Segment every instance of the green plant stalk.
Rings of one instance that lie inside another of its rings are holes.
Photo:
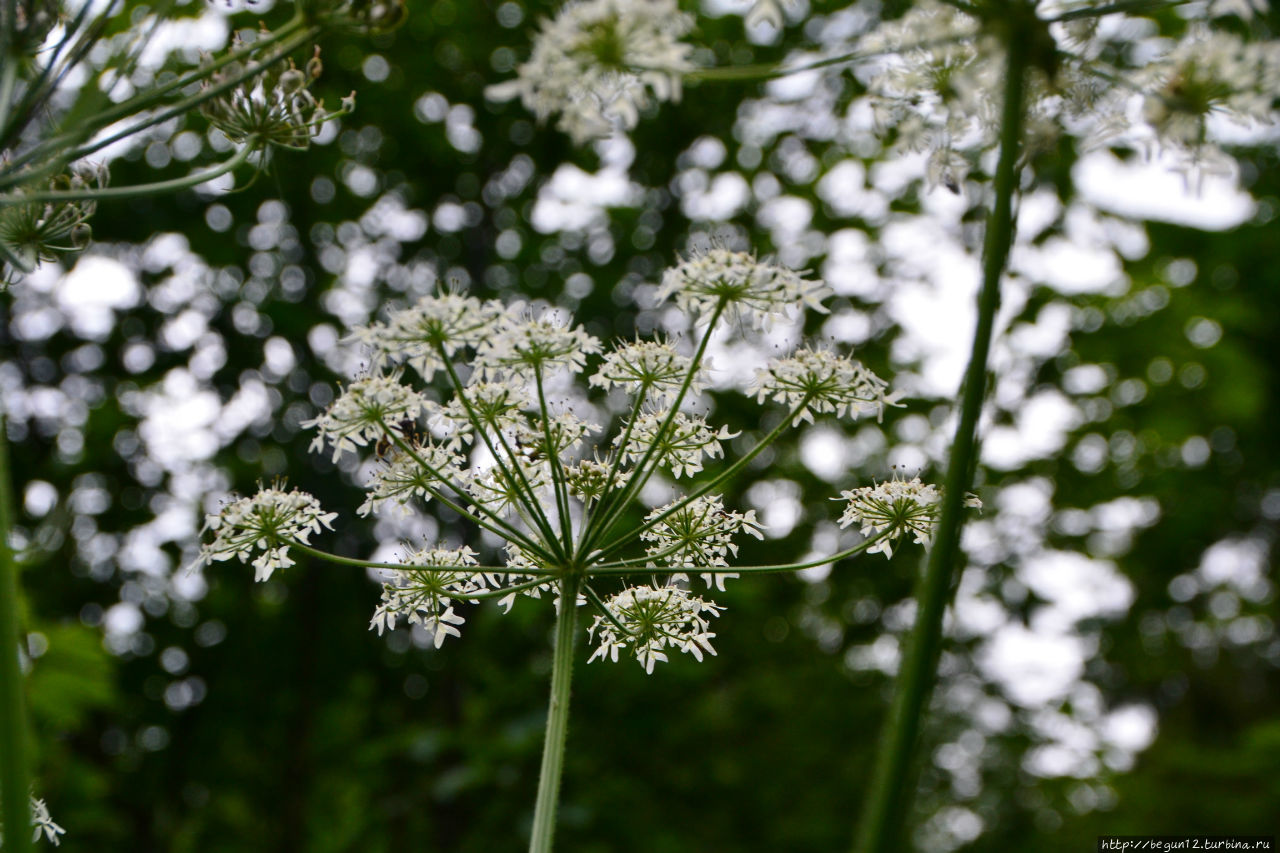
[[[614,489],[611,482],[606,483],[607,492],[597,507],[597,515],[583,520],[581,539],[576,554],[580,556],[589,553],[601,536],[606,535],[630,502],[638,495],[658,467],[657,462],[646,471],[646,467],[653,458],[659,442],[653,441],[636,465],[631,477],[621,489]],[[657,436],[665,436],[672,424],[702,362],[711,337],[727,306],[727,299],[721,297],[709,320],[706,330],[690,363],[690,367],[676,396],[669,405],[668,413],[657,431]],[[625,447],[620,445],[617,450],[619,460]]]
[[[76,138],[83,138],[85,131],[80,129],[58,135],[36,146],[7,165],[6,170],[0,174],[0,188],[19,183],[37,182],[60,170],[65,163],[86,157],[111,144],[171,118],[185,114],[206,101],[219,96],[285,58],[294,50],[315,37],[319,31],[314,27],[300,33],[266,58],[224,81],[204,89],[165,110],[138,122],[104,139],[89,143],[69,152],[65,150]],[[16,171],[21,165],[53,152],[58,152],[57,160],[26,175]]]
[[[466,519],[502,538],[515,542],[528,551],[546,560],[552,559],[549,553],[541,548],[538,544],[482,505],[476,504],[477,511],[491,518],[491,523],[470,512],[463,506],[450,499],[441,491],[434,489],[428,489],[431,496]],[[397,447],[412,458],[420,467],[439,479],[465,501],[470,497],[462,486],[445,477],[444,473],[428,464],[414,448],[407,443],[394,431],[389,428],[384,422],[380,421],[384,434],[390,437]]]
[[[559,559],[567,556],[568,542],[562,544],[555,534],[536,494],[519,465],[514,463],[508,468],[503,459],[516,459],[500,429],[496,430],[496,437],[506,456],[498,453],[487,432],[486,426],[475,412],[466,396],[463,384],[442,344],[437,343],[437,349],[458,400],[463,406],[475,432],[483,441],[500,471],[513,485],[518,482],[523,490],[523,503],[538,530],[544,538],[547,550]]]
[[[914,795],[910,788],[922,716],[930,698],[941,646],[943,618],[959,563],[959,543],[965,491],[971,486],[976,462],[976,433],[985,392],[987,363],[999,299],[999,288],[1013,236],[1012,202],[1017,182],[1017,168],[1024,115],[1023,98],[1027,64],[1027,39],[1020,37],[1018,26],[1009,27],[999,158],[995,178],[995,206],[985,234],[983,283],[978,298],[978,316],[970,360],[965,377],[960,416],[945,481],[939,523],[924,575],[917,586],[917,614],[903,658],[896,692],[879,745],[877,759],[855,847],[859,853],[884,853],[896,849]]]
[[[239,151],[222,163],[179,178],[139,185],[68,191],[47,191],[8,195],[0,195],[0,207],[20,204],[118,200],[174,192],[199,185],[234,170],[245,163],[256,149],[254,141],[250,139]]]
[[[31,847],[29,795],[30,786],[27,759],[27,726],[19,658],[20,641],[17,609],[18,591],[18,568],[9,544],[12,503],[8,449],[3,414],[0,414],[0,801],[0,816],[6,829],[5,850],[9,853],[27,853]]]
[[[576,629],[577,597],[583,580],[577,573],[569,573],[562,578],[560,584],[560,603],[557,615],[555,642],[548,713],[529,853],[549,853],[552,849],[567,733]]]

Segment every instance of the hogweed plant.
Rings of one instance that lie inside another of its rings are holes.
[[[1256,0],[1044,0],[919,0],[894,17],[844,29],[844,35],[816,35],[817,50],[796,53],[784,63],[689,69],[692,53],[681,39],[693,30],[670,0],[582,0],[544,23],[515,79],[489,87],[488,95],[497,101],[518,97],[541,121],[558,114],[557,126],[579,142],[630,130],[657,102],[678,100],[684,84],[717,81],[763,81],[798,72],[846,71],[858,79],[888,155],[926,152],[924,184],[962,194],[987,152],[996,154],[990,189],[977,187],[991,202],[984,237],[977,319],[936,526],[936,540],[915,594],[919,610],[906,647],[856,842],[865,853],[896,849],[911,801],[909,781],[918,750],[917,737],[933,683],[941,646],[943,618],[959,562],[959,536],[965,491],[973,483],[979,419],[987,386],[987,364],[1014,227],[1013,204],[1024,170],[1033,169],[1040,155],[1072,143],[1081,151],[1106,146],[1162,157],[1197,187],[1205,176],[1233,171],[1213,126],[1224,120],[1248,127],[1273,121],[1280,82],[1280,41],[1242,37],[1260,5]],[[786,0],[756,0],[745,13],[748,27],[766,24],[782,33],[787,25]],[[884,499],[908,487],[890,483]],[[888,539],[875,546],[889,553]]]
[[[694,403],[716,373],[705,352],[718,331],[762,329],[807,310],[823,311],[824,284],[746,253],[713,248],[666,271],[658,295],[685,314],[694,333],[690,340],[638,339],[607,347],[560,311],[486,301],[459,293],[438,293],[351,334],[350,341],[369,351],[370,373],[349,383],[325,412],[305,425],[317,430],[312,449],[376,457],[359,514],[406,511],[434,502],[460,515],[476,535],[473,542],[407,545],[399,563],[370,562],[326,553],[311,543],[337,517],[304,492],[273,487],[228,504],[209,519],[200,561],[251,560],[259,581],[292,564],[294,553],[377,570],[385,576],[370,625],[380,633],[406,623],[423,629],[437,648],[463,632],[466,605],[489,600],[508,611],[523,598],[550,600],[558,612],[551,694],[531,850],[550,850],[564,750],[579,607],[589,608],[590,661],[632,659],[649,674],[674,654],[712,656],[721,607],[708,597],[739,577],[801,570],[879,551],[889,558],[897,541],[929,542],[941,495],[932,485],[898,479],[845,491],[841,526],[858,526],[860,540],[836,553],[794,564],[742,565],[738,559],[743,537],[764,537],[755,513],[726,507],[722,490],[738,473],[797,425],[822,417],[878,417],[897,401],[887,382],[850,357],[826,349],[802,347],[759,368],[746,394],[782,409],[779,423],[735,457],[730,440],[740,434],[697,413]]]

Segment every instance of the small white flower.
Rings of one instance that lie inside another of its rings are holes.
[[[703,469],[703,457],[723,457],[721,442],[737,435],[724,426],[717,432],[700,417],[676,412],[665,429],[662,428],[670,414],[667,409],[656,412],[641,414],[634,423],[627,446],[618,449],[624,461],[639,462],[652,449],[652,459],[660,466],[669,468],[676,478],[697,473]],[[614,439],[615,447],[622,439],[622,433]]]
[[[407,514],[411,499],[416,497],[426,501],[450,482],[459,479],[465,462],[446,448],[431,444],[414,444],[417,459],[395,447],[384,457],[382,466],[375,470],[367,487],[368,495],[357,511],[359,515],[367,515],[384,502],[391,501],[399,505]]]
[[[548,459],[552,456],[562,460],[578,448],[588,436],[602,431],[600,426],[583,420],[568,412],[549,416],[545,422],[540,418],[523,422],[517,425],[515,431],[515,442],[532,460],[539,461]]]
[[[416,421],[429,404],[423,396],[399,382],[399,375],[365,377],[352,382],[321,416],[302,423],[302,427],[316,427],[318,432],[311,445],[311,451],[322,449],[327,439],[332,445],[334,462],[345,451],[375,443],[386,434],[386,430],[405,420]]]
[[[888,383],[854,360],[825,351],[805,348],[758,370],[748,393],[755,393],[758,403],[768,398],[794,406],[805,404],[798,414],[800,419],[813,423],[813,413],[833,412],[839,417],[849,414],[856,415],[862,412],[875,412],[880,418],[886,405],[894,405],[897,396],[885,393]]]
[[[295,489],[289,492],[272,488],[261,490],[253,497],[240,499],[224,507],[219,514],[207,516],[204,530],[214,532],[214,539],[202,547],[197,565],[237,558],[243,563],[259,551],[253,561],[256,581],[267,581],[275,569],[294,565],[287,548],[292,543],[308,544],[310,535],[330,526],[337,513],[324,512],[314,496]]]
[[[565,471],[566,480],[570,493],[584,501],[601,499],[607,492],[621,489],[626,483],[626,478],[622,470],[616,470],[610,479],[611,465],[602,461],[585,459],[572,466],[567,467]]]
[[[584,370],[586,355],[602,351],[599,340],[585,332],[581,327],[569,328],[567,316],[558,311],[547,311],[536,317],[510,318],[479,344],[476,357],[476,368],[490,380],[502,376],[532,381],[554,369],[562,368],[576,374]]]
[[[850,502],[840,520],[841,528],[857,523],[863,536],[885,535],[867,553],[883,553],[891,559],[893,543],[904,535],[912,534],[915,542],[926,546],[931,543],[942,494],[934,485],[924,483],[917,477],[905,481],[895,478],[875,485],[842,492],[841,497]]]
[[[587,0],[566,4],[552,21],[544,21],[535,41],[530,59],[518,68],[518,78],[487,88],[486,95],[493,100],[507,100],[517,97],[541,120],[560,112],[559,128],[570,135],[576,144],[610,135],[616,127],[628,130],[636,125],[640,111],[652,101],[679,101],[682,75],[694,68],[689,59],[692,48],[678,40],[693,27],[693,18],[681,12],[675,0]]]
[[[726,510],[719,495],[703,495],[681,506],[682,498],[650,512],[645,521],[666,517],[641,533],[641,540],[655,543],[645,550],[652,558],[672,567],[728,567],[727,556],[737,556],[737,545],[732,542],[732,535],[743,532],[763,540],[762,526],[756,521],[754,510],[743,513]],[[707,585],[723,590],[725,579],[737,577],[737,573],[707,573],[700,575]],[[676,579],[688,579],[681,571]]]
[[[637,586],[624,590],[604,601],[605,607],[614,620],[598,614],[588,632],[598,644],[588,662],[607,657],[616,663],[620,651],[628,650],[650,675],[656,662],[669,660],[664,650],[671,648],[692,655],[701,662],[704,653],[717,654],[709,641],[716,635],[709,630],[709,616],[716,616],[722,608],[676,587]]]
[[[589,380],[589,385],[607,390],[615,386],[637,395],[645,394],[645,399],[656,404],[665,404],[674,400],[688,375],[692,359],[678,353],[671,344],[661,341],[637,341],[619,345],[614,351],[607,354],[597,371]],[[702,389],[702,369],[690,381],[687,393],[696,396]]]
[[[373,349],[376,368],[403,362],[409,364],[427,382],[445,365],[440,353],[452,359],[463,347],[474,348],[491,335],[505,315],[505,308],[497,301],[486,301],[451,293],[443,293],[424,298],[412,307],[390,313],[385,323],[378,323],[356,330],[349,338]]]
[[[45,839],[54,846],[60,846],[60,836],[65,834],[65,829],[53,821],[44,800],[31,796],[29,802],[33,832],[32,841],[38,841],[43,834]]]
[[[827,314],[820,300],[832,293],[823,282],[804,279],[798,272],[771,263],[759,261],[752,254],[721,249],[712,249],[692,256],[665,272],[657,296],[659,302],[673,295],[679,308],[697,316],[700,322],[707,320],[720,308],[724,318],[729,324],[742,318],[761,328],[768,328],[773,320],[786,318],[789,311],[807,307]]]
[[[475,553],[465,546],[457,549],[425,549],[409,553],[403,560],[404,564],[414,566],[396,574],[394,579],[383,584],[381,600],[370,623],[370,630],[376,628],[381,636],[385,628],[394,630],[399,616],[404,616],[409,625],[420,625],[432,635],[435,648],[440,648],[447,636],[461,636],[457,626],[465,623],[464,618],[455,613],[451,605],[453,598],[485,591],[484,577],[469,568],[476,565]]]
[[[473,441],[476,421],[487,434],[502,432],[516,427],[524,422],[521,411],[531,404],[523,383],[499,382],[480,382],[467,387],[445,406],[433,406],[428,421],[433,431],[442,435],[446,446],[455,451],[459,450],[464,443],[469,444]]]
[[[554,578],[548,577],[546,581],[526,589],[510,592],[497,600],[497,604],[503,608],[504,614],[509,613],[517,597],[521,595],[535,599],[541,599],[543,592],[556,596],[558,587]],[[499,575],[495,573],[485,575],[486,582],[491,590],[500,590],[505,587],[513,587],[546,575],[537,572],[521,573],[517,571]],[[506,547],[508,557],[506,563],[509,569],[538,569],[542,567],[533,560],[517,544],[509,543]]]

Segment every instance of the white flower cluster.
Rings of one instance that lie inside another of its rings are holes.
[[[1147,66],[1137,78],[1144,91],[1143,116],[1162,142],[1180,148],[1198,160],[1213,159],[1218,156],[1210,137],[1208,124],[1212,115],[1220,115],[1242,125],[1273,123],[1275,117],[1274,106],[1276,95],[1280,90],[1280,41],[1248,43],[1233,33],[1214,31],[1202,26],[1194,26],[1163,57]]]
[[[644,585],[626,589],[604,601],[607,615],[598,615],[588,631],[598,644],[588,662],[607,657],[616,663],[620,651],[629,650],[648,673],[652,673],[655,663],[668,660],[666,649],[670,648],[692,655],[701,662],[704,653],[717,654],[709,641],[716,635],[709,630],[709,616],[716,616],[722,608],[693,595],[677,586],[655,587]]]
[[[629,130],[637,124],[639,113],[653,101],[679,101],[682,75],[694,68],[689,58],[693,48],[679,41],[693,26],[692,18],[680,11],[676,0],[583,0],[566,4],[552,21],[544,21],[528,61],[519,66],[516,79],[489,87],[487,97],[501,101],[518,97],[541,121],[559,112],[558,128],[569,134],[576,144],[608,136],[617,129]]]
[[[416,421],[427,407],[429,401],[400,382],[397,374],[361,378],[351,383],[322,416],[302,423],[303,427],[317,427],[317,434],[311,445],[313,451],[323,448],[327,440],[333,447],[334,462],[345,451],[351,451],[378,441],[390,427],[403,421]]]
[[[321,73],[320,51],[317,46],[313,57],[299,70],[291,60],[250,77],[229,91],[205,101],[200,109],[212,124],[234,141],[265,149],[270,145],[304,150],[324,123],[354,111],[355,93],[343,98],[339,110],[326,110],[323,101],[315,98],[307,88]],[[202,86],[211,89],[224,82],[242,76],[245,69],[242,62],[232,62],[209,77]],[[242,50],[244,46],[236,36],[232,45],[233,52]]]
[[[942,494],[934,485],[923,483],[918,476],[906,481],[896,477],[876,485],[842,492],[841,497],[849,502],[840,520],[841,528],[858,523],[863,536],[882,536],[867,553],[884,553],[886,557],[892,557],[893,544],[904,535],[912,535],[916,543],[927,546],[931,543],[939,511]],[[980,508],[982,503],[975,495],[965,495],[964,506]]]
[[[721,496],[705,495],[689,501],[676,501],[654,510],[645,519],[653,524],[641,533],[641,540],[655,543],[645,550],[651,558],[674,568],[695,567],[726,567],[728,555],[737,557],[738,549],[731,536],[743,532],[763,540],[763,528],[756,520],[754,510],[743,513],[725,510]],[[723,592],[725,579],[739,577],[734,573],[707,573],[700,574],[708,587],[714,586]],[[673,577],[673,581],[687,581],[687,573],[679,570]]]
[[[311,425],[318,431],[313,449],[333,448],[334,455],[371,449],[373,467],[361,516],[389,507],[406,513],[431,500],[505,542],[505,561],[482,567],[470,547],[413,550],[384,585],[370,625],[381,633],[404,621],[428,631],[437,646],[460,632],[459,602],[495,599],[508,610],[519,596],[556,598],[579,579],[588,583],[579,600],[601,608],[590,634],[600,642],[592,658],[633,654],[649,672],[672,648],[698,657],[711,652],[709,621],[721,608],[688,592],[690,575],[718,590],[738,574],[736,536],[764,537],[754,512],[732,511],[713,490],[742,467],[741,462],[712,473],[703,467],[725,455],[725,442],[739,434],[681,408],[705,386],[705,349],[715,324],[747,319],[755,326],[807,306],[820,310],[826,285],[743,253],[714,250],[682,263],[663,278],[662,293],[701,320],[701,342],[622,341],[609,351],[562,311],[532,311],[455,294],[429,296],[350,336],[371,349],[375,375],[353,381]],[[744,459],[752,459],[788,427],[826,413],[851,417],[895,403],[886,383],[854,360],[803,347],[761,370],[751,391],[760,403],[770,399],[789,407],[783,426],[761,437]],[[289,549],[334,520],[310,495],[271,488],[227,506],[206,524],[214,538],[201,550],[202,561],[253,558],[259,580],[290,564]],[[875,549],[890,555],[891,541],[909,529],[925,542],[937,493],[917,480],[846,493],[852,503],[842,522],[861,522],[864,534],[892,531]],[[695,484],[658,507],[634,507],[659,471]],[[602,600],[590,585],[595,579],[669,573],[663,585],[634,586]],[[431,387],[418,389],[401,382],[408,367]],[[612,409],[609,423],[592,422]]]
[[[591,386],[607,389],[617,387],[635,394],[643,394],[653,403],[660,404],[674,399],[689,378],[686,394],[699,394],[702,389],[702,369],[690,376],[691,359],[681,354],[668,341],[637,341],[620,345],[605,356],[603,363],[589,381]]]
[[[365,346],[372,352],[376,369],[403,362],[410,365],[424,381],[432,381],[436,371],[445,368],[445,358],[451,357],[463,348],[476,346],[494,333],[506,313],[502,305],[452,293],[442,293],[425,298],[410,308],[392,312],[385,323],[376,323],[356,330],[348,339]]]
[[[649,457],[658,465],[669,469],[674,477],[690,476],[703,470],[703,457],[715,458],[724,456],[721,441],[737,436],[725,427],[715,431],[702,417],[666,410],[640,414],[632,426],[628,442],[617,449],[625,462],[637,461]],[[622,442],[625,433],[618,436],[616,443]]]
[[[54,846],[60,846],[60,836],[65,834],[65,829],[55,822],[52,818],[44,800],[32,796],[30,800],[31,820],[33,828],[33,841],[43,838]]]
[[[383,584],[381,599],[369,626],[381,635],[385,629],[394,629],[398,618],[403,616],[409,625],[419,625],[432,636],[435,648],[440,648],[447,636],[461,636],[457,626],[464,624],[465,619],[454,612],[452,604],[454,598],[486,591],[484,577],[472,568],[477,565],[475,552],[464,546],[457,549],[427,549],[411,552],[401,561],[415,567],[396,573],[394,579]]]
[[[1274,94],[1280,84],[1280,41],[1247,41],[1232,32],[1211,29],[1203,22],[1191,24],[1176,40],[1154,37],[1150,28],[1101,27],[1096,17],[1080,17],[1051,25],[1043,22],[1032,48],[1038,63],[1028,82],[1025,146],[1031,152],[1050,148],[1066,130],[1082,137],[1087,147],[1103,144],[1146,144],[1153,138],[1188,168],[1222,171],[1225,157],[1215,143],[1209,121],[1214,114],[1245,125],[1274,122]],[[866,83],[878,128],[893,132],[896,149],[928,152],[926,183],[958,192],[979,152],[997,143],[1000,104],[997,96],[1005,62],[1003,51],[977,18],[952,4],[922,0],[897,20],[885,21],[862,37],[858,50],[876,59],[858,72]],[[1136,69],[1113,64],[1120,56],[1143,56],[1144,64]],[[1067,11],[1069,4],[1041,4],[1043,17]],[[1141,100],[1142,110],[1133,109],[1134,98]]]
[[[32,795],[29,798],[30,823],[33,832],[32,837],[33,842],[43,839],[55,846],[60,846],[60,836],[65,834],[65,829],[54,821],[51,816],[45,801]],[[3,847],[3,824],[0,822],[0,847]]]
[[[888,383],[854,360],[823,350],[804,348],[787,357],[775,360],[763,368],[758,369],[748,393],[755,394],[759,402],[769,399],[799,407],[798,417],[812,423],[814,413],[833,412],[836,416],[857,415],[863,412],[875,412],[880,419],[885,407],[896,403],[896,394],[886,394]]]
[[[796,271],[774,264],[757,260],[752,254],[717,248],[696,254],[664,273],[658,295],[659,300],[674,296],[678,308],[695,316],[699,322],[707,322],[719,312],[728,324],[741,320],[760,328],[768,328],[773,320],[786,318],[789,311],[799,311],[806,308],[827,313],[820,300],[832,293],[823,282],[805,279]]]
[[[243,563],[257,552],[253,560],[256,581],[267,581],[275,569],[288,567],[295,564],[289,555],[289,545],[294,543],[309,544],[309,537],[323,528],[331,528],[337,513],[323,511],[318,501],[312,496],[296,489],[286,492],[277,488],[261,489],[255,496],[237,500],[224,507],[220,513],[207,516],[204,531],[214,533],[213,540],[202,547],[197,565],[237,558]]]

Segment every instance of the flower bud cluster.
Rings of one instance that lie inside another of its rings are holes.
[[[93,232],[88,222],[97,205],[92,201],[37,201],[19,202],[0,206],[0,260],[4,267],[2,280],[6,283],[19,274],[29,273],[42,262],[52,262],[67,254],[82,251],[89,243]],[[57,192],[89,190],[106,186],[110,176],[106,166],[77,165],[68,172],[49,181],[42,189]]]
[[[264,151],[272,145],[293,149],[305,149],[324,123],[354,111],[354,92],[342,99],[339,110],[326,110],[323,101],[315,98],[309,90],[311,83],[320,76],[322,68],[318,46],[312,57],[301,70],[290,60],[249,77],[228,91],[203,103],[200,110],[210,122],[230,139]],[[233,62],[211,75],[202,85],[207,90],[243,75],[246,69],[242,63]],[[232,46],[232,50],[241,50],[243,46],[237,37]]]

